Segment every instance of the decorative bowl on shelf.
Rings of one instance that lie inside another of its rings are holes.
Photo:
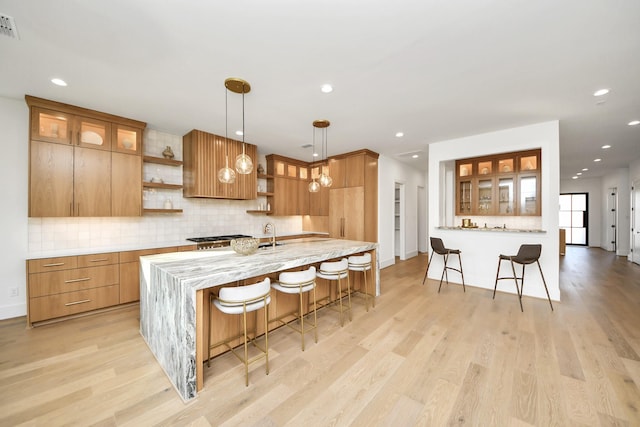
[[[230,244],[233,250],[237,253],[243,255],[249,255],[254,253],[258,249],[259,239],[253,238],[240,238],[231,240]]]

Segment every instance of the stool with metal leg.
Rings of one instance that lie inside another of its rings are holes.
[[[545,289],[552,312],[553,310],[553,306],[542,270],[539,262],[539,258],[541,254],[541,244],[522,244],[519,249],[517,255],[499,255],[498,266],[494,288],[493,299],[495,299],[495,297],[498,281],[505,279],[513,279],[515,283],[520,305],[521,311],[523,311],[522,301],[525,266],[529,264],[537,263],[539,270]],[[513,276],[499,277],[501,263],[504,259],[510,261]],[[522,264],[521,277],[516,276],[515,264]]]
[[[432,253],[422,282],[424,285],[432,259],[435,253],[444,257],[444,265],[439,285],[438,292],[440,292],[443,279],[445,277],[447,284],[449,284],[448,277],[448,270],[452,270],[460,273],[462,278],[463,291],[466,292],[464,277],[461,260],[461,251],[458,249],[454,249],[446,248],[441,238],[430,237],[430,241],[432,249]],[[457,255],[459,260],[459,269],[448,265],[449,254]]]
[[[299,294],[298,309],[299,310],[280,315],[272,321],[278,321],[285,325],[290,327],[301,334],[302,344],[302,351],[305,351],[305,333],[314,329],[315,339],[316,344],[318,340],[317,328],[316,299],[316,269],[313,265],[309,269],[302,271],[284,272],[279,275],[278,281],[271,284],[271,288],[280,292],[290,294]],[[303,294],[308,292],[312,293],[313,311],[313,324],[308,319],[305,326],[305,315],[303,307]],[[294,321],[297,320],[301,323],[299,328],[293,325],[291,321],[286,321],[283,319],[294,316]]]
[[[334,262],[322,262],[316,275],[317,277],[331,281],[335,281],[337,284],[336,304],[339,306],[335,308],[340,312],[341,327],[344,325],[343,315],[347,310],[349,313],[349,320],[352,320],[351,305],[351,295],[348,271],[348,262],[347,258],[343,258],[342,260]],[[342,284],[344,279],[346,279],[347,289],[343,291]],[[342,301],[346,297],[348,300],[346,307]]]
[[[364,290],[364,294],[366,310],[368,313],[369,305],[369,300],[370,298],[375,309],[375,289],[373,295],[369,293],[368,287],[367,276],[367,271],[370,271],[372,276],[372,259],[370,253],[366,253],[358,256],[350,256],[348,259],[348,267],[349,271],[359,272],[363,272]],[[371,281],[373,284],[374,282],[372,279]]]
[[[266,372],[267,376],[269,372],[268,355],[268,305],[270,302],[270,279],[267,278],[262,281],[255,284],[235,287],[224,287],[220,289],[218,297],[213,294],[210,295],[210,308],[216,307],[217,309],[226,314],[241,314],[243,330],[241,334],[232,338],[210,345],[208,349],[208,356],[207,365],[210,366],[211,353],[211,349],[222,345],[226,345],[238,359],[244,363],[245,367],[245,378],[246,386],[248,386],[248,365],[264,357],[266,360]],[[257,311],[256,314],[256,323],[252,338],[249,337],[247,331],[247,313],[261,309],[264,309],[264,322],[265,326],[264,341],[264,348],[260,346],[256,343],[257,325]],[[239,355],[229,343],[238,338],[243,338],[244,356]],[[248,355],[248,344],[250,341],[254,346],[260,350],[260,354],[250,359]],[[209,337],[211,337],[212,326],[211,321],[212,314],[209,315]]]

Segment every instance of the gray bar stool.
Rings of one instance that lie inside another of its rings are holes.
[[[369,307],[369,299],[372,299],[372,304],[375,309],[375,295],[369,294],[367,278],[367,271],[370,271],[371,278],[373,279],[371,267],[372,267],[372,258],[370,253],[366,253],[358,256],[350,256],[348,259],[348,267],[349,271],[359,272],[363,272],[364,288],[364,293],[366,309],[368,313]],[[372,284],[375,281],[371,280]]]
[[[524,279],[525,266],[529,264],[537,263],[540,272],[551,309],[553,312],[553,307],[546,282],[539,262],[539,258],[541,254],[541,244],[522,244],[519,249],[517,255],[499,255],[498,266],[494,288],[493,299],[495,299],[495,297],[498,281],[505,279],[513,279],[515,283],[521,310],[523,313],[522,294]],[[511,265],[513,276],[509,276],[499,277],[501,262],[504,260],[509,260]],[[516,276],[515,264],[519,264],[522,265],[521,277]],[[519,279],[520,284],[517,283]]]
[[[461,260],[461,251],[458,249],[454,249],[446,248],[441,238],[431,237],[430,241],[432,249],[432,253],[428,263],[427,269],[424,276],[422,284],[424,285],[432,259],[435,253],[444,257],[444,266],[439,285],[438,292],[440,292],[443,278],[446,278],[447,285],[449,284],[448,277],[448,270],[452,270],[460,273],[462,278],[463,292],[466,292],[464,277]],[[447,265],[450,254],[457,255],[459,260],[459,269]]]
[[[347,310],[349,313],[349,320],[352,320],[351,305],[351,295],[348,271],[348,258],[343,258],[342,260],[333,262],[322,262],[316,275],[317,277],[331,281],[335,281],[337,284],[337,298],[336,302],[340,305],[337,309],[340,313],[341,326],[344,325],[343,315]],[[346,279],[347,283],[347,287],[346,291],[343,291],[342,286],[342,279]],[[346,307],[344,306],[342,301],[346,296],[348,299],[348,303]]]
[[[208,351],[208,355],[207,366],[210,367],[211,349],[225,344],[237,358],[245,364],[245,374],[246,386],[248,386],[248,365],[264,357],[266,360],[266,374],[269,375],[268,352],[268,305],[270,302],[270,279],[266,277],[263,281],[250,285],[234,287],[224,287],[220,289],[218,297],[210,293],[210,310],[214,307],[226,314],[242,315],[243,334],[236,336],[209,346]],[[265,324],[264,343],[264,348],[260,346],[256,343],[257,326],[257,311],[256,314],[256,324],[253,333],[253,339],[249,337],[247,331],[247,313],[261,309],[264,308],[264,320]],[[238,338],[243,338],[244,348],[244,356],[239,355],[229,343]],[[249,360],[247,342],[251,342],[254,346],[260,350],[260,353]],[[209,342],[211,339],[211,313],[209,319]]]
[[[293,311],[279,316],[272,321],[278,321],[287,326],[300,333],[302,342],[302,351],[305,351],[305,332],[314,330],[316,344],[318,340],[317,328],[316,285],[315,279],[316,277],[316,268],[312,265],[309,269],[302,271],[284,272],[279,275],[278,281],[271,284],[272,289],[288,294],[299,294],[298,311]],[[306,327],[304,320],[305,315],[303,311],[303,294],[312,291],[313,309],[313,323],[307,321]],[[299,328],[293,325],[291,321],[285,321],[282,319],[293,316],[295,320],[299,320],[300,324]]]

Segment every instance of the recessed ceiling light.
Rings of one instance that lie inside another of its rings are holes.
[[[640,120],[634,120],[630,122],[627,124],[630,126],[635,126],[639,124],[640,124]]]
[[[241,130],[237,130],[235,133],[236,135],[241,136],[243,135],[243,131]]]
[[[581,176],[582,174],[582,172],[580,172],[576,173],[577,176]]]
[[[593,162],[599,162],[603,159],[597,158],[593,160],[595,161]]]
[[[582,171],[587,171],[590,169],[586,168],[583,168]]]
[[[59,78],[54,78],[50,80],[52,81],[51,82],[56,85],[61,86],[67,86],[67,83],[63,80]]]
[[[579,176],[573,176],[572,179],[574,179],[574,180],[579,178],[577,177]]]
[[[608,89],[601,89],[594,92],[593,96],[602,96],[607,94],[611,91]]]
[[[400,138],[404,136],[404,133],[402,132],[398,132],[394,135],[399,138]]]
[[[333,91],[333,89],[332,85],[328,84],[325,84],[321,86],[321,91],[324,93],[329,93]]]
[[[313,157],[318,157],[319,155],[319,154],[314,152],[313,155]]]
[[[606,144],[608,145],[604,145],[600,148],[605,149],[611,148],[611,145],[610,145]]]
[[[414,154],[413,156],[412,154],[412,158],[417,159],[415,158],[419,158],[419,155],[418,154]]]

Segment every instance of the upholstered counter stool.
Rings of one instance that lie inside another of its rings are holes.
[[[300,333],[302,342],[302,351],[305,351],[305,333],[314,330],[315,342],[318,342],[317,325],[316,278],[316,268],[312,265],[309,269],[302,271],[284,272],[279,275],[278,281],[271,284],[272,289],[287,294],[299,294],[298,307],[298,312],[295,311],[280,315],[272,321],[278,321],[287,326]],[[313,302],[313,322],[307,321],[305,326],[305,317],[303,301],[303,294],[309,292],[312,296],[307,307]],[[285,321],[284,318],[289,318],[292,316],[300,322],[299,328],[292,324],[292,321]]]
[[[243,333],[233,337],[209,346],[207,366],[210,366],[210,359],[211,349],[225,344],[231,352],[245,365],[245,382],[248,387],[248,365],[264,357],[266,361],[265,367],[267,376],[269,374],[268,353],[268,305],[270,301],[270,279],[266,278],[262,281],[251,285],[221,288],[217,297],[213,294],[210,295],[210,309],[216,308],[225,314],[242,315],[242,321]],[[257,328],[257,311],[255,326],[252,338],[248,336],[247,327],[247,313],[259,310],[264,307],[264,322],[265,326],[264,341],[264,348],[256,343]],[[233,347],[231,347],[230,342],[239,338],[243,338],[244,356],[239,355]],[[259,354],[250,359],[248,355],[248,345],[249,341],[260,350]],[[211,322],[212,314],[209,318],[209,332],[210,342],[212,327]]]
[[[365,300],[366,311],[368,312],[369,308],[369,299],[371,299],[373,307],[375,307],[375,290],[373,295],[369,294],[367,278],[367,271],[369,271],[371,276],[371,282],[375,283],[372,276],[372,258],[370,253],[366,253],[358,256],[350,256],[348,259],[348,271],[361,272],[363,273],[364,289],[363,293]]]
[[[347,311],[349,312],[349,320],[352,320],[351,305],[351,294],[348,271],[348,258],[344,258],[339,261],[331,262],[322,262],[316,275],[317,277],[331,281],[335,281],[337,285],[337,298],[336,302],[338,306],[336,308],[340,313],[341,326],[345,325],[344,324],[343,314]],[[344,279],[346,279],[347,289],[343,291],[342,284]],[[345,297],[349,300],[345,307],[342,301]]]
[[[461,260],[461,251],[458,249],[454,249],[446,248],[441,238],[430,237],[430,242],[432,249],[432,253],[428,263],[427,269],[424,276],[422,284],[424,285],[432,259],[435,253],[444,257],[444,265],[439,284],[438,292],[440,292],[443,279],[445,277],[447,284],[449,284],[448,277],[448,270],[452,270],[460,273],[462,278],[463,292],[466,292],[464,277]],[[459,269],[454,267],[448,266],[449,255],[457,255],[459,260]]]
[[[539,262],[539,258],[541,254],[541,244],[524,244],[520,246],[517,255],[499,255],[498,265],[493,295],[493,300],[495,297],[498,281],[506,279],[513,279],[515,283],[521,310],[523,313],[522,296],[523,286],[524,280],[525,266],[530,264],[537,263],[539,270],[545,289],[551,309],[553,312],[553,307],[546,282]],[[504,260],[510,261],[513,276],[499,277],[501,263]],[[515,264],[522,265],[521,276],[517,276],[515,268]]]

